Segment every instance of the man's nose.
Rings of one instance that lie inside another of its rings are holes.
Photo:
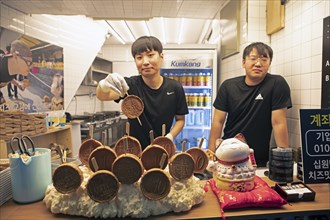
[[[149,64],[149,60],[147,56],[144,56],[143,58],[143,62],[144,66],[145,64]]]

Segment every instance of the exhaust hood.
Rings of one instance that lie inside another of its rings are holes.
[[[89,86],[97,86],[98,82],[103,79],[109,74],[112,72],[112,62],[108,60],[98,57],[96,57],[93,62],[91,66],[88,70],[84,79],[82,83],[82,85]]]

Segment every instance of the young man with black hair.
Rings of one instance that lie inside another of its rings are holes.
[[[184,91],[182,86],[178,81],[161,76],[160,71],[164,56],[162,44],[157,38],[150,36],[144,36],[137,39],[132,45],[131,50],[139,75],[130,77],[124,77],[117,73],[110,74],[104,79],[99,82],[96,92],[97,97],[102,101],[113,100],[118,102],[128,94],[137,96],[142,99],[144,106],[144,111],[139,117],[141,124],[135,119],[129,119],[130,125],[130,135],[138,139],[141,144],[143,150],[150,144],[149,131],[153,130],[155,137],[162,135],[162,125],[166,124],[166,136],[172,140],[180,133],[184,126],[185,122],[185,114],[189,114]],[[173,125],[174,118],[175,121]]]

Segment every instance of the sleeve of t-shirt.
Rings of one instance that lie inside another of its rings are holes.
[[[292,106],[290,91],[289,85],[287,83],[285,79],[281,76],[279,76],[276,80],[275,84],[274,85],[273,95],[272,102],[272,110],[275,110],[285,108],[291,108]]]
[[[227,102],[227,96],[228,98],[227,91],[227,85],[226,81],[221,84],[217,93],[216,99],[215,100],[213,104],[214,107],[219,110],[226,111],[226,112],[228,111],[227,108],[228,107]]]

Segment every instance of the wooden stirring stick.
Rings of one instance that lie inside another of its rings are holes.
[[[167,156],[164,152],[161,158],[160,163],[161,164],[159,164],[161,169],[164,169],[165,160],[167,159]]]
[[[204,137],[200,139],[202,140],[200,140],[198,148],[201,149],[202,147],[203,141],[204,143],[204,138]]]
[[[149,134],[150,140],[150,144],[152,144],[154,140],[154,135],[153,130],[150,130]]]
[[[162,136],[165,136],[166,130],[166,125],[164,124],[162,124]]]
[[[96,157],[92,157],[91,160],[93,167],[95,171],[95,172],[99,170],[99,167],[95,158]]]
[[[127,120],[126,125],[125,129],[126,127],[126,135],[129,136],[130,130],[130,124]]]

